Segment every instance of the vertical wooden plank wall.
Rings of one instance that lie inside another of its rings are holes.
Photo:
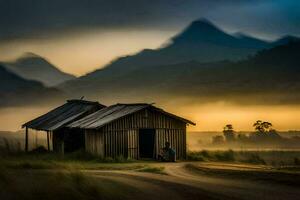
[[[165,115],[157,111],[151,110],[143,110],[127,116],[106,125],[98,130],[86,130],[86,150],[91,153],[94,153],[101,156],[111,157],[114,158],[118,156],[131,157],[129,158],[139,159],[139,129],[148,128],[156,130],[155,141],[154,156],[156,159],[160,149],[164,147],[166,141],[170,142],[171,147],[175,149],[177,159],[185,159],[186,155],[186,123],[183,122]]]
[[[85,143],[86,151],[90,153],[92,153],[100,156],[103,157],[105,156],[104,151],[104,134],[95,130],[86,130],[85,133]]]

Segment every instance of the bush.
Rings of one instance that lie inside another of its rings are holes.
[[[253,153],[251,154],[250,154],[248,158],[247,157],[246,162],[254,164],[266,164],[266,163],[257,153]]]
[[[115,162],[121,163],[128,162],[127,158],[126,158],[123,156],[117,156],[115,160]]]
[[[25,161],[10,162],[6,164],[6,167],[13,169],[61,169],[65,168],[64,166],[55,162],[51,162],[47,161],[48,162],[35,160],[28,161],[30,160],[23,160]]]
[[[300,165],[300,159],[296,157],[294,159],[294,165]]]
[[[234,152],[233,150],[223,151],[210,152],[206,150],[202,150],[204,151],[196,152],[189,152],[187,156],[188,160],[195,161],[235,161],[235,157]]]
[[[220,152],[216,153],[215,156],[218,161],[235,161],[234,151],[232,150],[227,150],[229,151]]]
[[[109,157],[105,157],[99,158],[99,157],[94,161],[105,163],[125,163],[134,162],[135,160],[131,158],[126,158],[123,156],[118,156],[115,158]]]
[[[203,156],[203,157],[208,158],[212,157],[211,156],[210,153],[206,150],[202,150],[201,153]]]
[[[71,160],[78,160],[85,161],[94,160],[98,159],[98,156],[94,155],[83,150],[79,150],[71,153],[68,153],[64,155],[64,159]]]
[[[48,150],[43,146],[39,146],[37,147],[32,150],[31,149],[31,153],[48,153]]]
[[[191,161],[204,161],[206,160],[202,154],[200,153],[202,152],[189,152],[187,155],[187,159]]]

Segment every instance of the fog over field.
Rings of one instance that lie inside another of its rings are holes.
[[[158,106],[168,111],[190,119],[196,123],[196,126],[188,126],[188,131],[221,131],[226,124],[233,124],[237,131],[249,131],[253,130],[252,124],[257,120],[264,120],[272,122],[276,130],[284,131],[293,130],[300,130],[300,125],[298,121],[298,117],[300,114],[300,105],[274,105],[270,106],[262,105],[236,105],[221,103],[206,104],[190,103],[183,105],[170,101],[163,104],[155,104]],[[0,119],[1,125],[0,130],[11,131],[15,131],[20,130],[22,124],[60,105],[61,104],[53,105],[37,107],[32,106],[30,107],[16,107],[0,109]],[[116,102],[109,102],[107,105],[111,104]],[[98,101],[102,103],[101,100]]]

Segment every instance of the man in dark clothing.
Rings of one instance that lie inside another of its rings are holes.
[[[169,162],[175,162],[176,154],[175,150],[174,150],[170,147],[170,143],[168,142],[166,142],[165,145],[165,147],[161,149],[161,151],[158,156],[159,160]]]

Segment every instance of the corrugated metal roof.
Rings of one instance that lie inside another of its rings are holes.
[[[97,103],[99,102],[94,102],[82,100],[67,100],[67,103],[63,104],[62,106],[58,107],[43,115],[26,123],[22,125],[22,127],[26,127],[38,130],[52,131],[60,128],[66,125],[71,122],[87,115],[91,113],[101,109],[105,107],[104,105]]]
[[[171,117],[185,122],[191,124],[195,125],[195,123],[167,112],[150,104],[116,104],[102,109],[83,118],[75,121],[66,126],[72,128],[94,129],[100,128],[106,124],[107,124],[115,120],[125,116],[136,112],[146,108],[149,107],[165,114]]]

